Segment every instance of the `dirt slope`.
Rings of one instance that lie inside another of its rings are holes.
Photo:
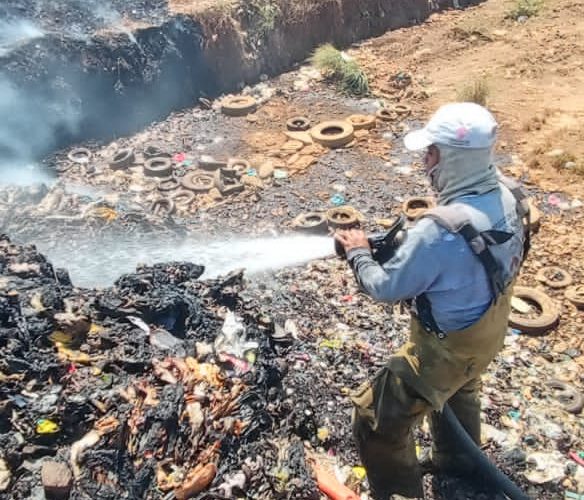
[[[430,97],[413,107],[423,118],[443,102],[455,99],[461,88],[477,80],[484,80],[489,88],[488,105],[496,114],[501,124],[502,138],[500,147],[503,152],[520,153],[515,159],[513,172],[549,191],[564,191],[571,196],[582,197],[584,174],[584,38],[584,0],[560,0],[546,2],[538,15],[519,22],[506,17],[515,2],[504,0],[491,0],[479,6],[463,11],[452,11],[434,15],[421,26],[392,32],[364,44],[355,54],[374,75],[374,85],[382,93],[389,77],[401,71],[412,75],[417,88],[423,91]]]

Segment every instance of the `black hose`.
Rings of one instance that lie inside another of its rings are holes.
[[[460,446],[476,465],[480,472],[492,481],[494,487],[503,493],[511,500],[530,500],[530,498],[514,483],[493,464],[489,460],[472,439],[461,424],[448,404],[445,404],[443,410],[443,416],[453,432],[453,436],[458,442]]]

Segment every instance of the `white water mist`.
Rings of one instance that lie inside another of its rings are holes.
[[[208,240],[201,236],[189,238],[178,243],[162,241],[155,236],[146,239],[144,235],[137,237],[115,238],[91,241],[87,235],[50,242],[34,241],[40,251],[44,253],[55,266],[66,268],[76,286],[87,287],[109,286],[122,274],[134,271],[138,263],[149,264],[173,261],[188,261],[203,265],[206,269],[203,278],[213,278],[243,267],[248,275],[302,264],[312,260],[326,257],[334,253],[332,238],[324,236],[292,235],[243,239],[239,238],[231,238]]]

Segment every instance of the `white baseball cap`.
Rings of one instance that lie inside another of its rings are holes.
[[[452,103],[443,106],[435,113],[424,128],[408,133],[403,140],[407,149],[414,151],[423,149],[433,144],[450,146],[455,148],[474,149],[491,148],[495,142],[497,130],[497,122],[491,113],[483,107],[474,103]]]

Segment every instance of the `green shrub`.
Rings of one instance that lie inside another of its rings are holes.
[[[330,44],[326,44],[316,49],[310,60],[313,65],[322,72],[325,77],[338,82],[341,89],[346,93],[359,96],[365,95],[369,93],[369,82],[366,74],[355,60],[349,58]]]

